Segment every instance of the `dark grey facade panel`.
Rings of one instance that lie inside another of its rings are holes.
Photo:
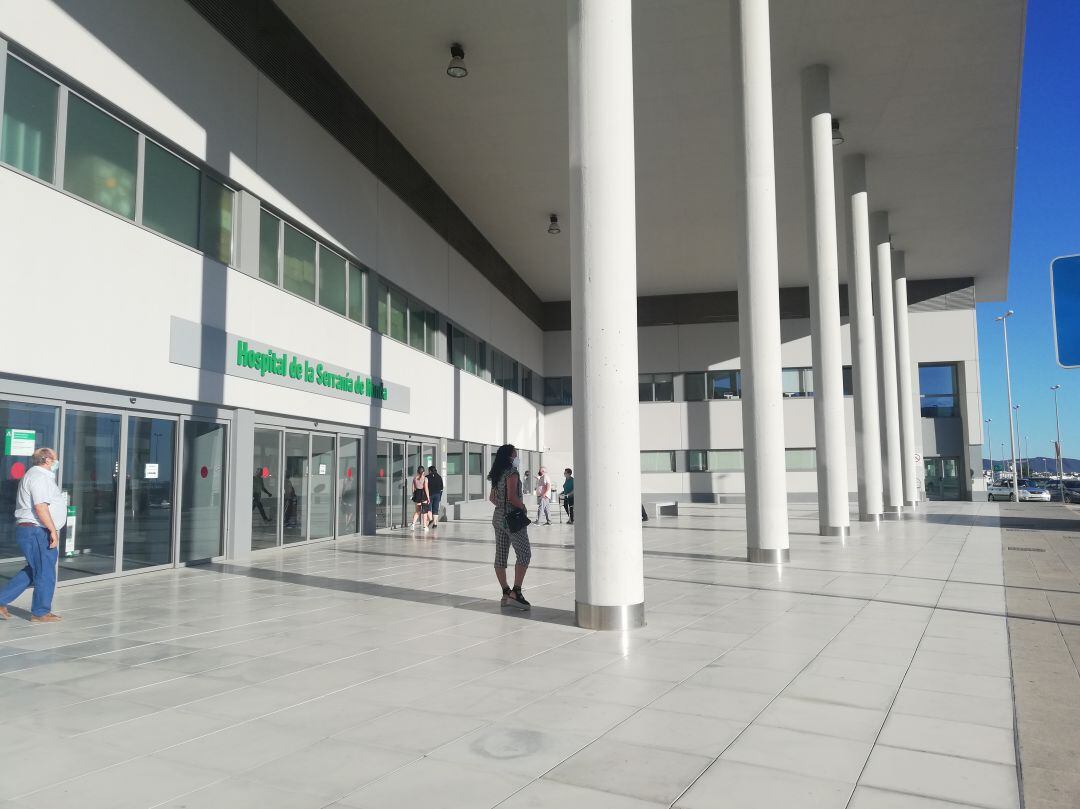
[[[738,321],[738,295],[736,291],[715,292],[638,297],[638,326],[680,325]],[[913,280],[908,282],[909,308],[913,312],[974,308],[974,280],[970,278],[951,278],[947,279]],[[780,288],[779,304],[781,319],[808,319],[810,315],[809,287]],[[545,331],[565,331],[570,329],[570,301],[557,301],[543,303],[544,316],[542,326]],[[849,315],[848,285],[839,285],[840,313],[844,318]]]
[[[318,51],[273,0],[188,0],[189,4],[250,61],[363,164],[537,325],[543,326],[544,306],[540,299],[430,175]]]

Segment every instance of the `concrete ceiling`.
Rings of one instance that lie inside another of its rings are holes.
[[[1001,299],[1006,291],[1025,0],[772,0],[772,43],[781,285],[806,285],[807,258],[799,83],[799,68],[821,61],[832,69],[832,99],[846,139],[836,154],[866,153],[872,210],[888,210],[895,248],[905,250],[911,278],[974,276],[979,300]],[[548,0],[278,0],[279,4],[544,301],[569,297],[569,238],[546,234],[548,214],[568,209],[566,3]],[[634,0],[638,287],[642,295],[735,289],[735,176],[728,4],[722,0]],[[445,75],[451,41],[464,44],[469,77],[457,81]]]

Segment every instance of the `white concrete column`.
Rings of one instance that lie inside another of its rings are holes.
[[[880,423],[878,408],[878,377],[872,289],[868,201],[864,155],[850,155],[843,162],[849,255],[849,300],[855,404],[855,422],[859,509],[861,521],[879,522],[883,510]]]
[[[640,466],[637,336],[635,162],[631,4],[617,0],[569,0],[568,27],[571,211],[570,228],[572,288],[571,300],[573,391],[573,422],[576,511],[575,529],[576,613],[579,626],[594,629],[626,629],[644,625],[643,548],[639,508]]]
[[[846,536],[850,524],[848,496],[847,460],[843,389],[843,364],[839,296],[837,232],[831,109],[828,67],[815,64],[801,71],[810,271],[810,312],[812,343],[819,524],[820,534],[826,536]]]
[[[879,384],[884,473],[884,514],[890,518],[898,517],[903,508],[903,493],[896,343],[895,314],[893,296],[892,249],[887,212],[876,212],[870,216],[871,243],[873,248],[875,307],[877,313],[876,334],[878,342]]]
[[[744,157],[740,162],[742,199],[736,204],[744,224],[738,288],[747,533],[748,561],[777,563],[789,560],[789,545],[783,413],[780,318],[769,10],[769,0],[731,0],[732,32],[736,40],[736,152]]]
[[[903,251],[893,251],[892,264],[896,336],[897,375],[898,385],[904,507],[914,508],[919,500],[917,481],[917,457],[921,454],[916,442],[915,397],[913,383],[913,370],[911,360],[908,315],[908,298],[905,255]]]

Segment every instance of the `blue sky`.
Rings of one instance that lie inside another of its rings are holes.
[[[993,319],[1011,307],[1016,313],[1008,322],[1014,404],[1020,404],[1020,430],[1029,440],[1031,456],[1050,456],[1054,430],[1053,384],[1061,384],[1060,397],[1063,451],[1066,457],[1080,458],[1080,369],[1065,370],[1056,365],[1051,318],[1049,264],[1058,255],[1080,254],[1080,62],[1077,58],[1080,6],[1078,0],[1029,0],[1021,95],[1008,302],[982,303],[977,306],[983,417],[992,419],[991,432],[994,459],[1000,457],[1002,441],[1008,455],[1008,421],[1001,325]]]

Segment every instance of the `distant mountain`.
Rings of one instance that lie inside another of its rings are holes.
[[[1030,469],[1031,473],[1042,473],[1045,469],[1048,474],[1056,474],[1057,465],[1056,459],[1043,456],[1023,459],[1023,466]],[[1063,466],[1066,474],[1075,473],[1080,473],[1080,459],[1063,458]],[[983,471],[990,471],[990,460],[983,458]],[[999,472],[1001,468],[1001,459],[995,458],[994,463]],[[1010,459],[1006,459],[1006,465],[1010,463]]]

